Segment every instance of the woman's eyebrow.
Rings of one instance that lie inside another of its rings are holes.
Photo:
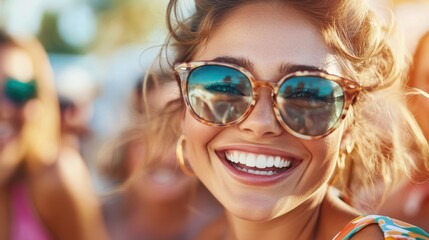
[[[253,64],[248,59],[239,57],[223,56],[219,56],[221,57],[217,57],[212,60],[213,61],[225,63],[232,64],[242,67],[251,72],[252,72],[253,68]]]
[[[298,71],[314,71],[323,72],[327,74],[329,73],[324,69],[316,66],[301,64],[282,63],[279,68],[279,72],[282,76],[285,75]],[[244,68],[251,72],[253,72],[253,64],[249,59],[238,57],[225,56],[221,56],[213,59],[212,61],[220,62],[224,63],[233,64]]]
[[[280,65],[280,73],[283,75],[287,75],[294,72],[299,71],[313,71],[322,72],[328,74],[329,74],[328,71],[322,68],[316,66],[300,64],[296,64],[284,63]]]

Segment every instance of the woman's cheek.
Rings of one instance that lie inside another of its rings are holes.
[[[205,159],[209,157],[208,146],[212,140],[219,132],[223,128],[208,126],[194,119],[188,112],[184,118],[183,133],[186,137],[186,150],[189,160],[199,159],[198,162]]]
[[[187,141],[191,140],[196,143],[203,146],[207,146],[208,143],[213,139],[215,135],[219,132],[220,128],[208,126],[202,123],[201,123],[194,118],[188,113],[187,112],[184,121],[184,126],[183,133],[185,134],[186,138]]]

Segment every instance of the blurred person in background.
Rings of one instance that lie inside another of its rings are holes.
[[[48,239],[77,240],[108,239],[102,218],[99,201],[93,190],[89,173],[82,160],[75,152],[61,146],[60,135],[60,126],[58,102],[54,88],[52,71],[45,51],[39,42],[34,39],[16,39],[0,31],[0,239],[9,239],[13,240],[32,239],[43,240]]]
[[[91,135],[90,122],[93,116],[93,102],[98,93],[98,86],[87,71],[78,67],[71,66],[59,73],[57,81],[57,88],[60,108],[61,132],[62,140],[63,144],[80,152],[82,151],[83,144]]]
[[[167,108],[171,101],[179,96],[177,86],[173,82],[161,83],[154,81],[155,75],[151,74],[145,80],[143,76],[136,84],[132,97],[132,112],[135,122],[123,132],[119,139],[108,153],[109,157],[102,160],[101,165],[103,174],[120,187],[115,193],[107,197],[104,203],[104,211],[105,219],[112,238],[120,240],[146,239],[151,240],[193,239],[203,226],[220,213],[220,207],[208,191],[193,177],[187,177],[177,166],[174,147],[177,140],[177,134],[174,129],[179,120],[172,118],[159,118],[155,117]],[[149,128],[145,122],[161,120],[159,128]],[[142,98],[147,99],[148,104],[142,105]]]
[[[76,65],[71,65],[58,72],[56,83],[56,88],[59,101],[60,115],[61,139],[63,147],[73,151],[82,158],[89,170],[96,190],[98,187],[98,177],[95,173],[96,169],[94,160],[99,149],[99,145],[97,142],[97,137],[91,126],[93,118],[95,117],[94,108],[94,103],[99,94],[100,86],[95,80],[93,76],[85,69]]]
[[[407,178],[398,189],[391,194],[388,199],[394,199],[391,201],[388,200],[380,207],[379,212],[408,222],[422,227],[424,230],[429,231],[429,180],[428,175],[419,175],[415,174],[413,177],[416,181],[411,181]],[[417,89],[416,94],[412,94],[408,100],[408,105],[414,116],[422,129],[427,140],[429,140],[429,51],[429,32],[426,32],[421,38],[415,51],[407,85],[411,88]],[[417,159],[418,164],[422,165],[423,159]]]

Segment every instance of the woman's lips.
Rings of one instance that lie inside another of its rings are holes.
[[[226,149],[224,150],[217,150],[216,153],[219,158],[230,171],[236,179],[247,184],[260,184],[264,183],[266,184],[278,181],[289,175],[302,161],[302,160],[290,154],[277,151],[266,150],[258,153],[240,149]]]
[[[260,175],[273,175],[290,168],[294,159],[288,158],[284,158],[280,156],[262,154],[258,154],[246,152],[235,150],[225,151],[225,159],[229,161],[229,163],[237,169],[241,171],[246,172],[253,174]]]

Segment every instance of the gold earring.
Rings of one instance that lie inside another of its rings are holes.
[[[194,176],[194,174],[191,170],[190,171],[186,165],[183,154],[183,142],[186,140],[184,135],[181,135],[178,140],[177,142],[176,149],[176,156],[179,166],[184,173],[189,176]]]
[[[344,170],[346,164],[346,160],[351,152],[353,151],[354,147],[354,142],[350,142],[350,143],[346,145],[344,151],[342,148],[340,151],[339,155],[339,159],[337,163],[338,165],[338,167],[341,171]]]
[[[339,158],[337,162],[338,169],[341,171],[343,171],[345,167],[347,155],[349,155],[343,151],[340,151],[339,156]]]
[[[354,148],[354,144],[352,143],[347,145],[345,148],[340,149],[339,157],[337,161],[337,172],[331,182],[333,186],[334,185],[338,184],[341,186],[343,194],[345,194],[343,197],[347,198],[348,194],[347,193],[347,188],[349,187],[350,179],[351,179],[350,175],[353,170],[353,162],[350,155],[352,152]]]

